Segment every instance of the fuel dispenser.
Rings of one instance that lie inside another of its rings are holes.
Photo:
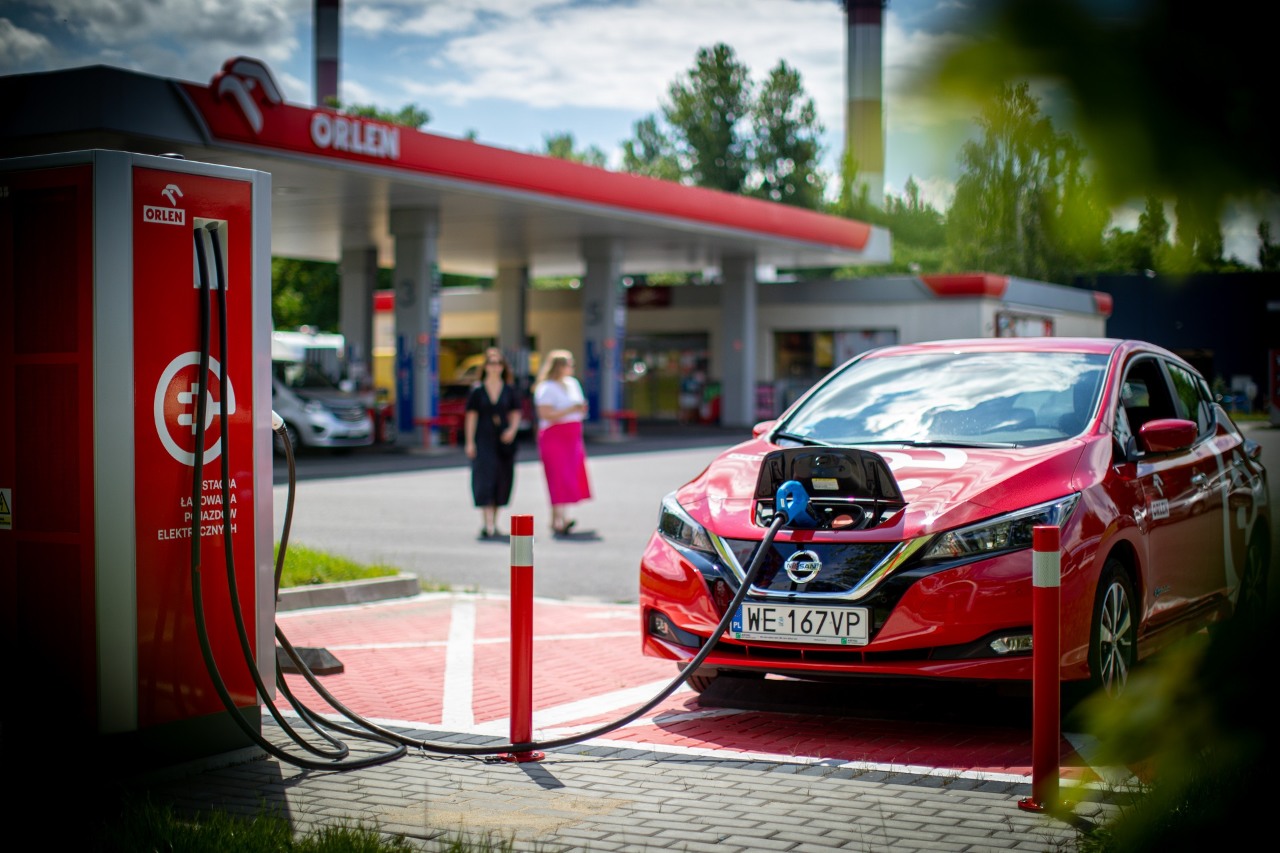
[[[256,171],[113,151],[94,150],[0,161],[0,622],[10,666],[0,710],[5,746],[17,748],[32,720],[57,723],[63,735],[87,737],[136,763],[170,764],[248,747],[262,725],[255,676],[270,686],[275,679],[270,380],[270,175]],[[248,656],[232,621],[237,604],[248,635]],[[215,684],[207,651],[223,684]]]

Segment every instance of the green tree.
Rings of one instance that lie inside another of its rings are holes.
[[[675,146],[658,125],[658,119],[653,113],[633,124],[633,138],[623,142],[623,171],[676,182],[682,181],[684,175],[675,151]]]
[[[1221,199],[1207,199],[1203,196],[1194,195],[1179,197],[1175,205],[1175,239],[1172,255],[1175,273],[1189,274],[1195,272],[1219,270],[1223,265],[1223,240],[1220,218]]]
[[[817,167],[821,151],[820,138],[823,131],[812,99],[805,96],[799,72],[781,61],[770,74],[750,113],[754,140],[752,158],[754,167],[749,181],[753,185],[748,194],[773,201],[814,209],[821,207],[825,180]]]
[[[913,177],[909,177],[902,196],[885,196],[885,224],[891,231],[895,244],[903,243],[923,248],[943,248],[946,240],[945,215],[921,198],[920,187]]]
[[[1084,169],[1084,150],[1071,135],[1057,132],[1048,117],[1043,115],[1026,82],[1002,85],[977,118],[982,138],[965,143],[960,154],[962,172],[947,220],[948,257],[953,268],[1000,269],[1009,273],[1044,280],[1064,280],[1102,257],[1102,237],[1108,216],[1094,193],[1092,182]]]
[[[688,72],[685,79],[674,82],[669,89],[670,102],[662,109],[665,119],[675,131],[675,149],[684,172],[696,185],[736,193],[743,190],[750,168],[750,143],[743,133],[743,123],[751,111],[751,87],[748,69],[738,61],[731,47],[723,43],[697,51],[694,67]]]
[[[323,331],[338,331],[339,284],[338,267],[332,263],[277,257],[272,258],[272,309],[273,327],[277,329],[295,329],[305,324]]]
[[[414,104],[409,104],[394,112],[384,110],[373,105],[339,104],[334,107],[347,115],[372,119],[415,129],[421,129],[431,121],[430,113]]]
[[[757,98],[749,73],[728,45],[719,44],[698,50],[693,67],[669,86],[669,101],[661,106],[661,119],[654,113],[635,123],[632,138],[623,142],[623,167],[624,171],[817,209],[822,208],[824,176],[819,172],[821,127],[812,100],[805,94],[799,73],[782,61],[770,72]]]
[[[1257,232],[1260,242],[1258,257],[1258,264],[1263,271],[1275,271],[1280,270],[1280,247],[1271,242],[1271,226],[1269,220],[1263,220],[1258,223]]]
[[[579,151],[575,146],[575,140],[572,132],[563,132],[554,134],[544,135],[544,153],[551,157],[603,168],[607,162],[606,154],[598,147],[593,145]]]
[[[1139,218],[1136,234],[1136,252],[1132,266],[1136,270],[1162,271],[1167,263],[1169,225],[1163,201],[1153,195],[1148,195],[1144,209]]]
[[[851,151],[847,151],[842,155],[839,182],[839,189],[836,200],[828,212],[836,215],[867,222],[874,222],[880,211],[870,200],[867,185],[858,181],[860,165]]]

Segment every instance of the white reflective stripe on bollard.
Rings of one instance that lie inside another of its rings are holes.
[[[533,567],[533,536],[520,536],[512,535],[510,539],[511,545],[511,567]]]
[[[1037,587],[1059,587],[1061,571],[1060,564],[1060,552],[1056,550],[1052,551],[1038,551],[1033,551],[1033,585]]]

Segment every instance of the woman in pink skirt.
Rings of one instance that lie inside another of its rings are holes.
[[[576,522],[567,517],[566,506],[591,498],[591,492],[587,474],[582,424],[586,416],[587,406],[581,385],[573,374],[574,363],[572,354],[566,350],[552,350],[543,361],[534,390],[534,400],[539,422],[538,446],[547,482],[552,512],[552,525],[554,536],[568,535]]]

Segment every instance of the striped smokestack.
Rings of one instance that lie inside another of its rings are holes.
[[[314,21],[313,25],[314,45],[313,49],[315,66],[314,83],[315,104],[322,106],[338,102],[340,8],[341,0],[314,0]]]
[[[887,0],[843,0],[847,19],[846,78],[846,152],[851,153],[858,165],[858,183],[866,187],[868,200],[877,207],[884,207],[885,136],[883,120],[882,47],[882,22]]]

